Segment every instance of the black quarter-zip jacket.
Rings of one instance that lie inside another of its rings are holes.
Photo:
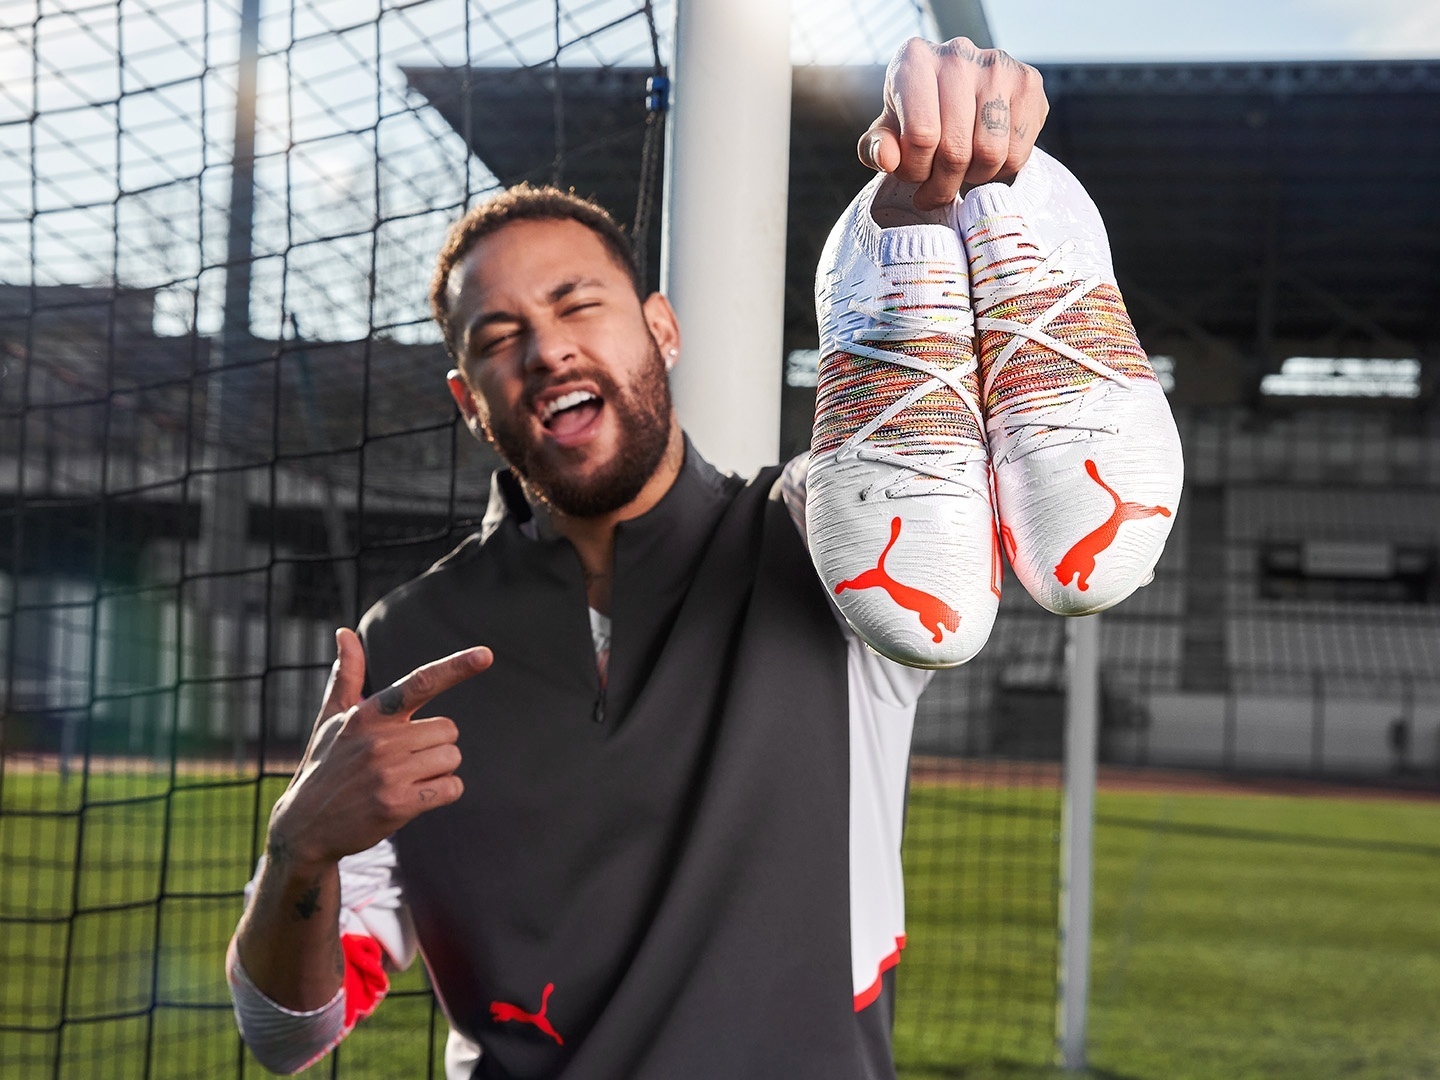
[[[395,835],[400,877],[432,980],[452,1024],[484,1050],[473,1076],[490,1080],[807,1080],[892,1078],[887,1000],[856,1010],[851,984],[847,822],[849,795],[845,641],[770,468],[748,483],[716,472],[688,445],[676,484],[650,512],[616,528],[608,681],[597,672],[581,565],[568,540],[521,531],[531,512],[512,477],[497,475],[488,525],[427,572],[377,603],[361,624],[371,686],[384,686],[434,658],[480,643],[494,650],[493,667],[435,699],[426,713],[453,717],[458,726],[465,794],[457,803],[421,815]]]

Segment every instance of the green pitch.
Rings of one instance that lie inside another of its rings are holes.
[[[1119,1080],[1207,1080],[1440,1077],[1440,1031],[1435,1022],[1440,981],[1440,803],[1268,797],[1102,794],[1099,800],[1090,1036],[1092,1077]],[[1054,902],[1006,903],[1025,873],[998,856],[957,855],[953,839],[970,834],[978,851],[1000,840],[1038,863],[1053,846],[1056,820],[1037,791],[914,790],[906,849],[910,942],[900,981],[897,1051],[905,1080],[1057,1078],[1066,1075],[1045,1065],[1052,1058],[1054,939],[1041,933],[1053,925]],[[952,966],[956,957],[979,960],[975,970]],[[957,859],[970,873],[957,877]]]
[[[1440,977],[1440,804],[1302,798],[1108,794],[1100,797],[1091,1024],[1092,1077],[1119,1080],[1393,1078],[1440,1077],[1440,1040],[1434,1021]],[[5,775],[0,812],[0,1077],[230,1078],[265,1075],[237,1046],[220,966],[269,803],[283,786],[158,774],[67,781],[12,772]],[[899,974],[896,1050],[904,1080],[1027,1080],[1063,1076],[1052,1068],[1058,793],[1039,787],[916,788],[912,791],[906,845],[910,941]],[[423,1076],[442,1048],[444,1029],[417,969],[398,977],[392,997],[317,1074],[350,1079]]]

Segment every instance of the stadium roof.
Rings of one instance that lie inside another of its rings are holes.
[[[1426,396],[1432,399],[1440,344],[1440,78],[1440,61],[1041,65],[1053,109],[1040,142],[1068,164],[1090,191],[1108,222],[1119,279],[1144,340],[1153,351],[1192,347],[1214,365],[1183,380],[1195,400],[1246,400],[1255,394],[1261,376],[1297,350],[1319,355],[1420,357],[1427,362]],[[813,347],[815,332],[810,296],[814,264],[830,225],[868,175],[855,159],[854,142],[877,113],[883,69],[810,67],[794,72],[786,316],[787,348]],[[553,178],[557,159],[553,69],[411,68],[406,75],[503,183]],[[645,69],[561,68],[559,82],[564,117],[560,177],[630,219],[642,160]]]

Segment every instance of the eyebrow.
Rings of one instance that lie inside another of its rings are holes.
[[[547,296],[547,300],[552,304],[558,302],[573,292],[584,287],[598,287],[603,288],[603,282],[594,278],[577,278],[558,284]]]

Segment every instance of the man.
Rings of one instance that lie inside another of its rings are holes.
[[[452,1026],[446,1066],[450,1078],[892,1077],[888,991],[904,936],[898,844],[909,736],[924,673],[875,656],[835,615],[804,548],[804,461],[743,481],[717,473],[688,446],[670,404],[665,371],[681,357],[680,326],[663,295],[641,296],[623,236],[593,207],[544,189],[513,191],[467,215],[444,249],[432,299],[457,366],[449,385],[466,423],[506,457],[482,532],[337,636],[338,657],[305,761],[272,814],[267,850],[228,956],[241,1031],[262,1061],[280,1070],[298,1070],[332,1047],[384,994],[383,963],[408,963],[418,941]],[[951,205],[962,187],[1010,177],[1024,164],[1047,110],[1036,72],[962,39],[941,46],[910,41],[887,69],[884,111],[860,142],[861,159],[896,178],[874,212],[920,213]]]

